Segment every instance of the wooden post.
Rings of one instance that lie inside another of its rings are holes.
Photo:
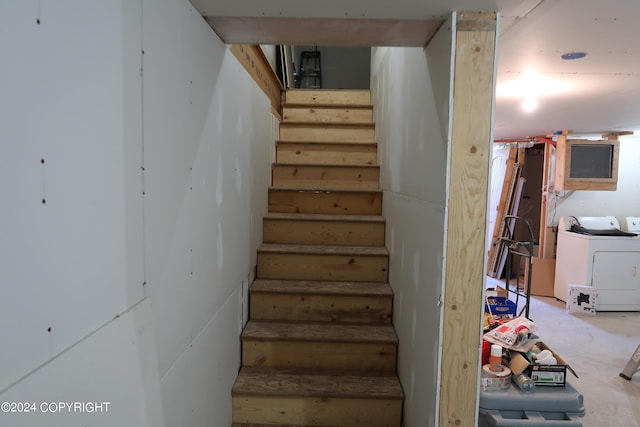
[[[494,69],[496,54],[496,13],[458,13],[456,31],[450,169],[450,181],[447,212],[448,220],[446,243],[444,312],[442,345],[443,349],[441,369],[439,426],[476,426],[478,395],[478,386],[483,306],[482,300],[485,270],[485,241],[490,154],[492,134],[492,114],[494,90]]]

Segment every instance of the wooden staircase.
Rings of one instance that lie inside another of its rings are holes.
[[[379,189],[379,171],[369,91],[289,90],[286,96],[269,197],[269,212],[264,219],[263,245],[258,249],[257,278],[250,290],[250,319],[242,334],[242,367],[233,389],[233,427],[285,426],[366,427],[401,426],[403,394],[396,372],[397,337],[391,324],[393,295],[388,282],[388,253],[384,246],[385,223],[382,217],[382,193]]]

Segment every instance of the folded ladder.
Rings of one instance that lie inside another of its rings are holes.
[[[631,357],[629,361],[623,370],[620,374],[621,377],[625,379],[631,381],[633,374],[637,372],[640,365],[640,344]]]

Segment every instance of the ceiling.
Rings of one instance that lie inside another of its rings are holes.
[[[451,11],[498,10],[500,16],[495,121],[494,134],[495,138],[516,138],[545,135],[560,129],[582,134],[616,131],[640,131],[640,2],[636,0],[462,0],[397,0],[393,2],[362,0],[324,0],[319,2],[294,0],[246,0],[242,1],[192,0],[194,5],[225,42],[233,43],[424,46]],[[561,60],[561,54],[585,51],[584,59]],[[538,107],[528,113],[521,108],[525,98],[534,99]],[[309,35],[314,37],[315,43],[310,43]]]
[[[636,0],[545,0],[522,16],[503,16],[500,31],[494,135],[498,138],[544,135],[556,130],[569,130],[575,133],[599,133],[609,131],[640,131],[640,2]],[[531,71],[536,71],[538,83],[531,83],[529,87],[539,86],[538,108],[530,114],[522,110],[523,94],[513,83]],[[563,60],[560,55],[570,52],[587,52],[583,59]]]

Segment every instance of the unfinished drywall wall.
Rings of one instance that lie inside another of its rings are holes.
[[[246,292],[254,266],[258,241],[255,236],[261,236],[261,222],[255,220],[266,212],[266,198],[270,175],[271,111],[269,100],[188,1],[165,0],[145,3],[143,16],[144,58],[144,195],[147,277],[146,291],[152,302],[157,334],[159,371],[167,425],[231,425],[231,387],[239,366],[239,334],[246,303]]]
[[[98,426],[134,424],[148,426],[163,426],[153,322],[149,302],[144,296],[144,269],[142,187],[142,130],[140,61],[142,44],[141,1],[88,2],[63,0],[54,3],[13,0],[0,4],[0,51],[4,52],[0,76],[0,197],[4,206],[0,213],[0,280],[3,292],[0,301],[0,401],[35,403],[34,413],[0,414],[0,424],[28,426],[77,423]],[[50,414],[56,407],[40,407],[50,402],[89,402],[112,402],[105,413],[74,414],[63,410]]]
[[[637,196],[637,187],[640,176],[638,169],[640,162],[640,135],[620,136],[620,147],[617,191],[566,191],[550,192],[548,204],[548,224],[557,226],[559,218],[563,216],[616,216],[620,222],[626,216],[640,216],[640,200]]]
[[[384,191],[383,202],[383,214],[387,219],[386,245],[390,252],[390,283],[394,290],[394,325],[399,337],[398,370],[405,393],[404,426],[436,426],[438,418],[438,379],[440,351],[441,303],[443,284],[443,246],[444,242],[450,74],[451,64],[451,26],[445,24],[427,48],[372,48],[372,79],[371,86],[381,169],[381,185]]]
[[[1,210],[0,279],[4,289],[0,304],[0,401],[32,402],[39,404],[51,402],[109,402],[107,411],[79,414],[59,411],[31,416],[0,417],[0,424],[29,426],[82,424],[96,426],[131,425],[153,427],[231,425],[231,387],[239,366],[239,334],[246,311],[246,293],[252,275],[266,201],[276,122],[271,115],[270,102],[187,0],[88,2],[63,0],[54,3],[13,0],[0,3],[0,49],[3,53],[0,82],[3,101],[0,105],[0,194],[5,208]]]

